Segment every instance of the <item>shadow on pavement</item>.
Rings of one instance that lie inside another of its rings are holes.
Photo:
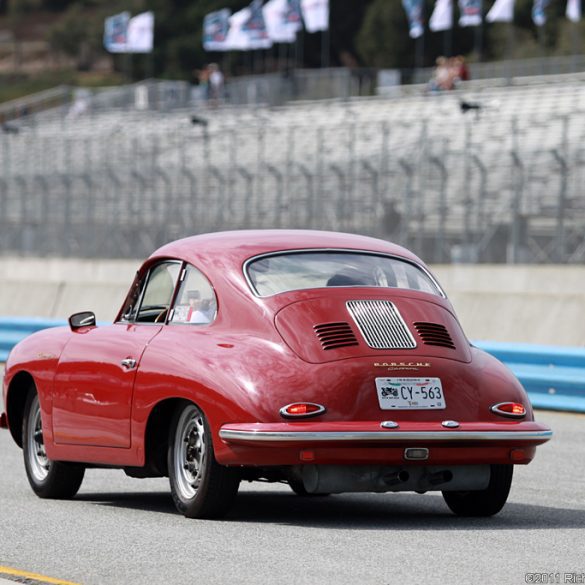
[[[462,518],[454,516],[449,510],[440,495],[394,494],[348,494],[325,497],[300,497],[288,492],[249,491],[239,492],[234,506],[223,521],[250,523],[274,523],[327,529],[350,528],[354,530],[374,530],[388,528],[439,530],[467,530],[490,529],[504,530],[519,529],[582,529],[585,524],[585,510],[551,507],[509,502],[498,516],[490,518]],[[78,495],[75,500],[100,505],[158,513],[177,514],[169,493],[160,493],[99,493]]]

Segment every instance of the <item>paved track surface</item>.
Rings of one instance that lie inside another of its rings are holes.
[[[585,415],[539,412],[537,418],[553,427],[556,435],[552,442],[540,448],[532,465],[517,468],[509,502],[500,515],[490,519],[461,519],[450,514],[440,495],[394,494],[351,494],[312,499],[295,496],[285,485],[243,484],[233,512],[223,521],[186,520],[174,511],[166,480],[132,480],[117,470],[90,470],[75,501],[42,501],[32,494],[26,479],[20,452],[6,431],[0,431],[0,564],[83,584],[267,584],[342,584],[465,583],[516,584],[547,581],[525,574],[558,573],[558,582],[585,583]]]

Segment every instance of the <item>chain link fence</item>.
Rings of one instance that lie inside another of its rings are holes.
[[[584,113],[577,112],[537,117],[504,115],[499,111],[465,115],[451,112],[452,102],[436,101],[436,116],[421,117],[415,104],[378,100],[361,102],[317,104],[279,109],[219,109],[157,113],[111,109],[71,119],[56,117],[14,134],[0,135],[0,253],[41,256],[86,257],[142,257],[169,240],[203,232],[250,228],[309,228],[363,233],[391,240],[410,248],[430,262],[582,263],[585,259],[585,200],[581,191],[585,180]]]

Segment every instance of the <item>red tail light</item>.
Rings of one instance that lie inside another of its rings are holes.
[[[297,418],[317,416],[325,412],[325,407],[318,404],[301,402],[303,403],[292,403],[280,409],[281,416],[288,418]]]
[[[515,418],[523,418],[526,414],[526,409],[523,405],[519,403],[509,402],[504,402],[492,406],[490,410],[494,413],[504,417]]]

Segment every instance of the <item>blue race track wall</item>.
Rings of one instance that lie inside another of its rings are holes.
[[[475,345],[493,355],[511,369],[527,391],[534,407],[543,409],[585,412],[585,348],[575,348],[522,344],[487,342],[476,342]]]
[[[5,362],[10,351],[17,343],[29,335],[40,330],[52,327],[67,325],[67,321],[63,320],[55,320],[38,318],[0,317],[0,362]]]

